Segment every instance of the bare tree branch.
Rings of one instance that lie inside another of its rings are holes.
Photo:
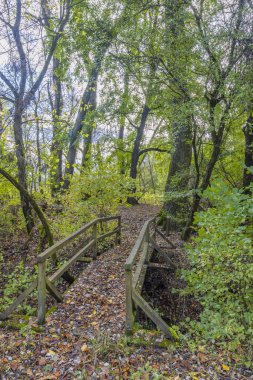
[[[16,97],[17,95],[17,91],[13,85],[7,77],[0,71],[0,77],[2,80],[9,88]]]
[[[53,40],[51,45],[50,50],[46,59],[43,67],[37,79],[29,91],[26,95],[24,99],[24,108],[26,108],[29,104],[42,82],[46,73],[52,58],[55,50],[57,46],[58,41],[61,37],[65,26],[69,20],[71,7],[72,0],[67,0],[65,8],[66,13],[61,19],[59,28]]]
[[[148,152],[153,151],[166,153],[170,153],[170,150],[160,148],[156,147],[158,148],[154,147],[149,147],[151,148],[146,148],[142,150],[139,152],[139,156],[140,156]]]

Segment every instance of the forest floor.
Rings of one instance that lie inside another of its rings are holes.
[[[225,380],[234,379],[253,379],[253,373],[240,366],[235,359],[222,349],[211,352],[208,348],[203,346],[190,350],[184,346],[176,347],[172,344],[162,348],[155,344],[149,344],[148,335],[142,334],[144,344],[133,344],[135,340],[124,336],[125,310],[124,263],[132,248],[140,230],[147,219],[158,212],[158,208],[154,206],[139,205],[132,208],[122,208],[122,245],[111,248],[86,267],[76,281],[64,295],[64,302],[58,305],[56,310],[48,316],[46,325],[40,330],[36,324],[36,318],[30,318],[28,325],[20,330],[0,329],[0,380],[19,379],[38,379],[42,380],[59,379],[102,379],[167,379],[182,380],[221,379]],[[174,322],[178,319],[180,315],[186,316],[188,312],[198,314],[198,305],[191,301],[180,309],[174,297],[165,297],[165,292],[158,280],[161,276],[156,274],[156,280],[149,275],[146,284],[146,291],[147,297],[152,297],[152,290],[160,291],[160,299],[172,308],[177,309],[175,316],[172,312],[168,319]],[[177,246],[179,252],[181,243],[176,235],[172,235],[173,241]],[[162,333],[155,341],[162,341]],[[156,283],[156,287],[151,287],[152,281]],[[166,315],[166,306],[164,311]]]

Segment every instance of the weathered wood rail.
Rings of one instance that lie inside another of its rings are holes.
[[[45,321],[46,311],[46,302],[47,292],[57,300],[57,302],[61,302],[64,299],[62,295],[54,284],[76,261],[86,261],[83,257],[84,254],[91,250],[93,260],[97,259],[98,249],[98,242],[103,240],[115,234],[115,243],[120,245],[121,239],[121,216],[111,216],[109,217],[98,218],[86,224],[78,230],[73,233],[69,236],[56,243],[37,256],[38,271],[37,279],[32,282],[29,287],[20,294],[17,298],[4,312],[0,314],[0,320],[4,320],[8,318],[17,307],[37,288],[38,292],[38,323],[42,325]],[[67,261],[58,267],[55,272],[48,277],[46,273],[47,269],[47,261],[61,249],[66,247],[70,243],[88,231],[91,231],[91,237],[87,243]],[[99,230],[98,226],[100,226],[103,232],[103,223],[107,223],[112,221],[117,221],[117,227],[108,232],[98,235]]]
[[[156,218],[152,218],[145,223],[128,258],[127,259],[125,265],[126,287],[126,324],[125,326],[127,334],[132,334],[135,317],[135,312],[138,306],[145,313],[168,338],[174,340],[174,337],[171,335],[169,326],[167,324],[161,317],[148,303],[141,295],[146,273],[148,267],[155,268],[175,269],[175,266],[168,256],[164,253],[156,242],[156,234],[159,234],[172,248],[176,248],[170,241],[156,226]],[[154,249],[165,259],[167,265],[162,265],[150,262]]]

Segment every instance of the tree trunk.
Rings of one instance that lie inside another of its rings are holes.
[[[136,180],[137,176],[137,171],[139,159],[140,148],[148,116],[150,111],[150,109],[146,103],[143,108],[141,118],[140,124],[137,130],[137,134],[134,143],[134,145],[131,158],[130,177],[134,180]],[[127,202],[130,204],[135,205],[133,204],[138,204],[138,202],[134,195],[136,191],[136,185],[132,190],[133,196],[128,197]]]
[[[223,135],[224,128],[221,126],[218,133],[213,132],[212,137],[213,135],[213,147],[211,156],[207,166],[206,171],[203,177],[201,185],[198,194],[195,188],[195,192],[189,218],[185,228],[182,234],[182,239],[187,240],[190,236],[192,230],[192,226],[194,219],[195,214],[198,210],[201,199],[201,195],[207,188],[209,186],[213,170],[217,161],[218,161],[220,155]]]
[[[251,115],[250,115],[247,120],[246,124],[243,129],[243,131],[245,139],[245,154],[244,163],[245,165],[243,175],[243,184],[244,190],[246,194],[251,194],[251,192],[249,188],[250,185],[253,181],[253,172],[251,172],[247,169],[249,168],[253,169],[253,116]]]
[[[21,106],[20,101],[17,100],[15,104],[15,109],[13,126],[14,132],[15,146],[15,150],[17,159],[18,175],[18,179],[21,186],[27,191],[28,188],[27,185],[26,163],[24,146],[22,128],[22,113],[23,111]],[[34,225],[31,208],[27,199],[21,191],[20,193],[21,205],[24,217],[25,217],[27,231],[29,235]]]
[[[124,89],[123,91],[121,104],[119,108],[119,131],[117,145],[118,153],[118,157],[119,173],[123,175],[125,174],[126,170],[126,160],[124,154],[124,139],[126,120],[127,107],[128,103],[129,93],[129,75],[127,69],[128,68],[125,68],[124,79]]]
[[[74,127],[71,132],[70,139],[69,148],[66,167],[65,174],[66,177],[64,183],[64,189],[68,189],[70,183],[70,179],[74,172],[74,166],[76,159],[77,148],[78,146],[80,134],[83,128],[84,122],[87,114],[90,110],[92,106],[91,100],[94,102],[94,87],[96,89],[99,70],[96,64],[92,69],[90,77],[86,88],[83,94]]]
[[[168,175],[165,188],[165,200],[164,209],[171,219],[170,227],[174,229],[178,228],[185,224],[184,218],[187,213],[188,201],[185,193],[188,187],[191,166],[192,154],[192,129],[191,116],[189,113],[185,114],[190,98],[185,83],[187,80],[187,57],[180,47],[182,37],[185,38],[184,17],[185,2],[165,0],[165,21],[166,25],[165,42],[167,49],[165,53],[169,72],[173,67],[171,84],[176,86],[176,91],[179,95],[174,96],[173,103],[173,109],[172,114],[174,119],[172,123],[172,152]],[[177,58],[178,67],[175,67],[175,58]]]
[[[52,162],[50,171],[51,185],[51,193],[53,197],[57,194],[61,187],[61,183],[63,178],[62,169],[62,160],[63,154],[61,138],[62,127],[60,118],[61,119],[63,103],[62,94],[62,87],[61,80],[57,73],[60,63],[58,59],[54,57],[53,60],[53,79],[54,97],[54,101],[52,114],[53,118],[53,139],[51,149],[51,158]]]
[[[179,221],[185,216],[187,203],[185,194],[182,194],[182,197],[178,197],[178,193],[186,191],[188,187],[189,178],[192,156],[192,129],[190,120],[186,120],[185,125],[179,125],[178,123],[174,122],[172,126],[173,140],[173,152],[172,152],[169,170],[165,188],[165,197],[167,194],[171,198],[165,201],[164,208],[171,218],[172,216],[172,221],[171,225],[173,228],[177,228],[183,223]]]
[[[35,102],[35,114],[36,122],[35,120],[36,128],[36,141],[37,155],[38,163],[37,167],[38,173],[38,188],[41,193],[43,192],[42,187],[42,159],[41,155],[40,136],[40,124],[38,118],[38,104],[39,103]],[[36,183],[37,181],[35,178],[35,189],[37,189]]]
[[[92,140],[92,133],[94,128],[92,124],[93,122],[94,116],[93,114],[91,118],[87,123],[87,124],[83,126],[84,136],[84,141],[83,139],[84,144],[83,149],[82,163],[82,167],[85,168],[88,166],[90,160]],[[89,102],[89,110],[88,108],[89,113],[96,110],[97,104],[97,88],[98,72],[94,68],[91,74],[93,78],[92,87]]]

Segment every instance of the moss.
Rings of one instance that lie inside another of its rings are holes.
[[[15,319],[23,319],[21,320],[29,321],[29,320],[31,317],[31,315],[26,315],[16,314],[12,314],[12,317]]]
[[[6,321],[2,321],[0,322],[0,326],[1,328],[5,328],[9,330],[20,330],[20,329],[25,327],[29,323],[21,323],[11,320],[13,321],[8,320]]]
[[[176,340],[174,341],[179,341],[179,337],[176,331],[171,327],[169,327],[169,332],[171,336]]]
[[[43,326],[32,325],[31,328],[34,332],[39,333],[43,332],[44,330]]]
[[[51,314],[57,310],[57,306],[55,305],[51,307],[47,310],[46,315],[47,316],[51,315]]]
[[[162,338],[161,332],[160,332],[156,330],[150,330],[138,329],[136,325],[134,327],[134,332],[132,337],[128,337],[128,343],[129,345],[133,345],[141,347],[151,346],[158,347],[162,348],[175,347],[175,342],[165,338],[160,339]],[[176,334],[174,330],[173,331],[173,335],[171,331],[170,332],[174,339],[176,340]]]

